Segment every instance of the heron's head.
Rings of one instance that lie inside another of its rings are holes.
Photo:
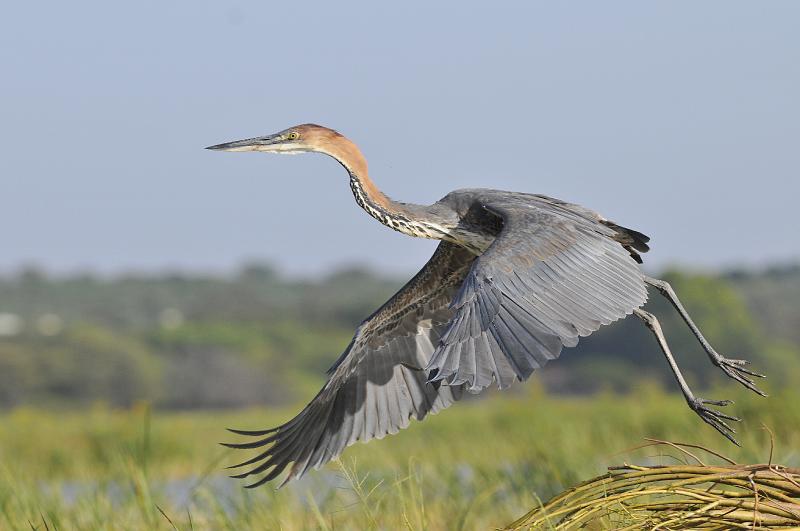
[[[328,152],[328,146],[343,138],[339,133],[328,128],[313,124],[304,124],[289,128],[275,134],[234,141],[211,146],[205,149],[214,150],[240,152],[249,151],[268,152],[286,154],[294,154],[306,152]]]

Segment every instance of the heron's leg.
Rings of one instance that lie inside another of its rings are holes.
[[[761,378],[765,376],[745,368],[749,362],[745,360],[729,359],[719,354],[704,337],[687,312],[669,283],[665,281],[644,276],[645,283],[656,288],[676,309],[708,355],[714,365],[722,369],[726,375],[761,396],[768,396],[758,388],[749,376]]]
[[[741,419],[708,407],[709,405],[718,406],[725,406],[731,404],[731,400],[708,400],[695,397],[684,378],[669,348],[658,320],[653,314],[640,309],[635,309],[634,314],[642,320],[655,336],[667,360],[685,398],[689,407],[699,415],[702,420],[712,426],[733,443],[739,445],[738,441],[733,436],[735,430],[724,420],[737,421]]]

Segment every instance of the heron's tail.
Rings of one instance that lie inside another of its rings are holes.
[[[615,230],[616,234],[616,240],[622,244],[625,248],[638,263],[643,263],[639,253],[644,253],[648,252],[650,248],[647,243],[650,239],[647,235],[632,229],[618,225],[610,221],[602,221],[603,224]]]

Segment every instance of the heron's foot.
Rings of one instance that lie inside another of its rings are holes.
[[[721,369],[729,377],[738,382],[748,389],[765,398],[767,395],[757,387],[752,378],[765,378],[765,375],[758,373],[746,368],[750,363],[748,360],[729,359],[717,354],[712,359],[715,365]]]
[[[732,436],[737,432],[726,421],[739,422],[740,418],[726,414],[716,409],[708,407],[710,405],[723,407],[734,403],[729,400],[709,400],[693,397],[687,400],[690,408],[699,415],[702,420],[713,427],[734,444],[740,446],[739,442]]]

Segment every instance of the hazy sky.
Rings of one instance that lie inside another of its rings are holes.
[[[390,196],[404,201],[433,202],[455,187],[486,187],[544,193],[594,208],[609,218],[652,235],[651,267],[677,263],[704,268],[800,259],[797,213],[800,145],[800,2],[673,1],[667,2],[397,2],[392,9],[384,2],[157,2],[8,2],[0,11],[0,271],[33,262],[53,271],[186,268],[225,271],[248,259],[269,260],[291,273],[316,273],[341,264],[365,263],[393,271],[413,271],[423,264],[435,245],[384,229],[354,205],[343,169],[322,155],[288,157],[203,151],[210,144],[268,133],[308,120],[335,128],[354,139],[366,153],[373,178]]]

